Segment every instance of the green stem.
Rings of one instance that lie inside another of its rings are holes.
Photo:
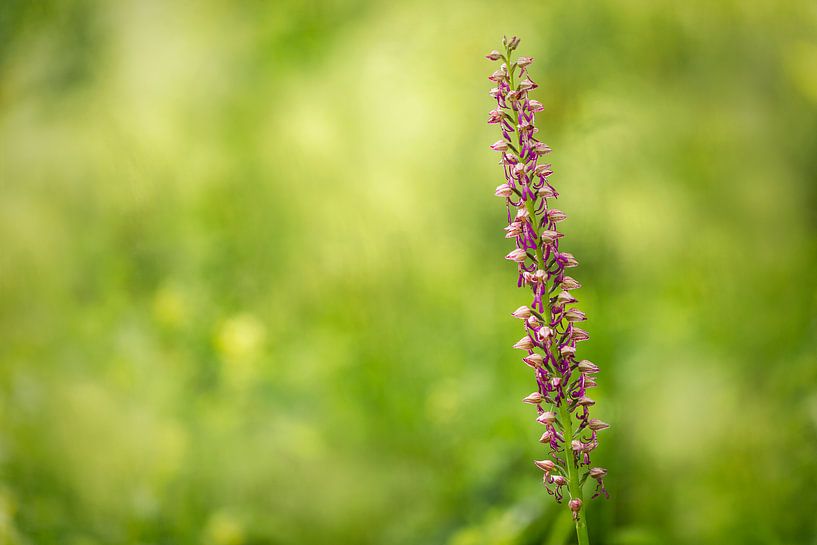
[[[560,408],[560,419],[564,436],[563,449],[563,454],[567,468],[567,475],[570,498],[582,501],[582,505],[578,511],[578,515],[575,520],[577,536],[579,545],[589,545],[589,539],[585,514],[586,508],[584,504],[580,479],[577,469],[572,449],[573,425],[571,415],[565,399]]]

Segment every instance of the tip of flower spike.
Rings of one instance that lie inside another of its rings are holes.
[[[516,49],[520,43],[520,39],[516,36],[512,36],[511,38],[503,37],[502,43],[508,50],[512,51]]]

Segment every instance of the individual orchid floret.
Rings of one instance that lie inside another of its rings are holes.
[[[591,337],[586,330],[576,326],[588,320],[586,314],[574,306],[579,302],[572,292],[582,285],[565,271],[580,264],[573,254],[562,249],[563,235],[558,226],[567,219],[567,214],[553,205],[559,194],[551,180],[555,170],[543,159],[552,149],[537,137],[536,114],[545,110],[543,104],[528,95],[538,87],[527,72],[534,59],[522,56],[514,60],[512,54],[520,44],[517,36],[502,40],[504,51],[491,51],[485,58],[502,62],[489,78],[496,85],[489,93],[496,103],[488,117],[488,123],[498,127],[501,138],[489,147],[499,153],[505,181],[494,192],[505,201],[508,225],[505,229],[505,237],[514,241],[515,246],[505,257],[515,265],[518,286],[530,289],[531,301],[511,314],[521,320],[525,335],[512,346],[524,352],[522,360],[531,370],[537,389],[522,400],[536,409],[536,421],[546,428],[539,439],[550,457],[533,463],[544,472],[543,483],[548,493],[560,501],[566,496],[576,527],[580,545],[588,545],[585,507],[582,486],[588,479],[596,482],[594,497],[607,494],[603,481],[607,474],[605,469],[591,466],[591,456],[599,444],[599,433],[611,427],[605,421],[590,417],[590,410],[596,403],[587,393],[595,386],[599,367],[586,359],[577,360],[578,345]]]

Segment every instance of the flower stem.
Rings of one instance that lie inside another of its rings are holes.
[[[567,468],[568,487],[571,499],[578,499],[583,502],[581,485],[572,450],[573,425],[567,403],[563,403],[560,408],[560,419],[564,433],[563,454]],[[585,515],[586,508],[583,503],[575,518],[575,522],[578,541],[578,545],[589,545],[589,540],[586,520]]]

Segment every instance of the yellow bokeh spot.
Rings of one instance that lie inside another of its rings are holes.
[[[225,512],[217,512],[210,517],[205,528],[204,544],[209,545],[242,545],[245,541],[243,526],[236,517]]]
[[[161,324],[170,327],[177,327],[182,323],[186,316],[186,306],[184,298],[180,292],[172,287],[168,286],[164,286],[158,290],[154,296],[152,303],[152,309],[155,320]]]
[[[245,384],[255,376],[256,364],[263,347],[266,335],[265,327],[257,318],[249,314],[243,313],[229,318],[222,323],[215,334],[215,344],[224,364],[223,371],[228,382],[236,385]]]

